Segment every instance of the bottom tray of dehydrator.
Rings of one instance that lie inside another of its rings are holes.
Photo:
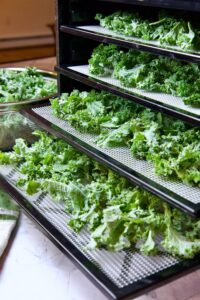
[[[145,256],[132,249],[116,253],[107,251],[103,249],[99,250],[85,250],[89,240],[89,234],[86,229],[82,230],[79,234],[75,232],[67,226],[69,216],[65,213],[63,205],[53,201],[49,195],[45,193],[39,193],[33,196],[29,196],[21,190],[15,187],[15,184],[20,175],[17,169],[5,166],[0,166],[0,176],[1,184],[4,188],[44,230],[44,231],[59,248],[72,259],[99,288],[111,299],[129,299],[145,292],[191,271],[198,267],[200,260],[199,256],[191,260],[183,260],[171,256],[163,252],[155,256]]]

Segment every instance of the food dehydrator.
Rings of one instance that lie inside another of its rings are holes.
[[[149,108],[175,117],[196,126],[200,126],[200,109],[184,105],[177,97],[159,93],[152,93],[130,88],[125,88],[116,80],[110,77],[101,78],[90,74],[88,70],[88,61],[94,48],[100,43],[109,44],[114,44],[127,49],[132,48],[189,62],[200,63],[200,53],[186,52],[177,48],[163,47],[154,43],[112,34],[98,25],[94,18],[97,12],[109,14],[118,10],[128,10],[135,9],[144,13],[148,16],[163,8],[172,9],[176,11],[184,11],[197,18],[200,11],[200,1],[176,0],[172,1],[152,0],[66,0],[57,0],[56,5],[57,31],[57,65],[55,69],[58,74],[58,83],[59,93],[70,92],[74,89],[87,90],[93,89],[106,91],[120,96]],[[199,255],[191,260],[184,260],[162,253],[155,256],[145,256],[134,250],[121,251],[117,253],[109,252],[104,249],[89,251],[84,251],[89,239],[89,235],[86,229],[77,234],[66,225],[69,217],[65,212],[62,204],[54,202],[47,193],[39,193],[33,196],[28,196],[14,185],[20,174],[17,168],[0,166],[0,184],[23,208],[34,220],[50,238],[110,299],[130,299],[166,283],[198,268],[200,261]],[[94,136],[89,134],[79,132],[66,122],[52,115],[51,105],[47,103],[22,110],[21,113],[26,117],[48,132],[64,140],[77,149],[117,172],[133,183],[151,192],[170,204],[195,218],[200,217],[200,189],[172,180],[167,180],[154,175],[151,163],[133,158],[125,148],[100,149],[94,142]]]

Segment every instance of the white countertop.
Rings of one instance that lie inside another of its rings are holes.
[[[108,300],[75,266],[65,255],[60,252],[44,234],[40,232],[36,226],[26,216],[22,214],[21,224],[20,225],[17,234],[4,265],[3,269],[0,275],[0,299],[9,300],[78,300]]]
[[[3,269],[0,274],[0,299],[5,300],[108,300],[75,266],[65,255],[61,253],[43,233],[39,231],[35,224],[22,213],[21,222],[17,234],[4,265]],[[196,271],[175,281],[138,298],[137,300],[200,300],[200,271]]]

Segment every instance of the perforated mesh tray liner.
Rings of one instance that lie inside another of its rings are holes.
[[[200,51],[198,51],[188,50],[187,52],[181,48],[177,46],[163,45],[160,44],[159,41],[152,41],[142,40],[144,39],[129,36],[125,36],[125,35],[113,32],[113,31],[103,27],[96,25],[89,25],[85,26],[77,26],[78,29],[82,29],[83,30],[92,32],[100,34],[107,36],[114,37],[120,40],[122,40],[136,42],[141,44],[148,45],[162,49],[169,49],[169,53],[171,49],[179,53],[185,53],[190,55],[196,57],[200,55]]]
[[[184,104],[181,98],[180,97],[176,97],[168,94],[162,93],[149,92],[145,91],[135,88],[131,88],[125,87],[121,84],[119,80],[111,78],[112,77],[102,77],[91,75],[89,72],[89,66],[87,65],[82,65],[78,66],[72,66],[67,68],[69,69],[87,76],[90,77],[97,79],[105,83],[112,85],[136,95],[141,96],[152,101],[158,102],[176,109],[185,113],[188,113],[197,117],[200,118],[200,108],[192,107]]]
[[[122,167],[127,167],[137,173],[140,178],[142,174],[144,182],[150,182],[152,185],[156,183],[159,189],[167,194],[167,196],[173,194],[174,200],[179,207],[188,210],[185,207],[185,202],[188,207],[198,210],[195,212],[199,214],[200,202],[200,188],[196,187],[188,186],[176,180],[167,180],[157,176],[153,172],[153,165],[146,161],[137,159],[131,156],[129,148],[123,147],[119,147],[108,149],[103,149],[97,146],[95,143],[96,136],[91,134],[81,133],[76,130],[65,121],[53,116],[52,110],[50,106],[44,106],[42,107],[35,108],[31,110],[31,111],[38,116],[62,129],[63,131],[72,135],[72,140],[74,136],[75,137],[84,142],[91,148],[92,145],[93,152],[97,150],[101,152],[103,157],[107,156],[113,158],[115,161],[120,163]],[[56,127],[56,131],[58,130]]]

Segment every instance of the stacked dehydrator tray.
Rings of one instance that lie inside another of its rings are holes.
[[[162,8],[173,9],[177,11],[184,11],[197,18],[200,11],[200,1],[174,0],[165,1],[159,0],[101,0],[57,0],[57,66],[59,94],[77,89],[84,91],[93,89],[106,91],[123,97],[139,104],[175,117],[196,126],[200,126],[200,109],[184,105],[175,97],[164,94],[142,92],[137,90],[123,88],[116,80],[106,77],[100,78],[92,76],[88,73],[88,61],[94,48],[100,43],[118,45],[123,49],[132,48],[189,62],[200,63],[200,53],[185,52],[177,48],[164,48],[154,43],[146,42],[136,39],[126,39],[119,35],[111,34],[106,30],[100,27],[94,18],[97,13],[104,13],[108,15],[118,10],[128,10],[135,9],[144,12],[147,16]],[[66,225],[69,218],[61,204],[54,202],[48,194],[42,193],[33,196],[29,196],[14,186],[19,175],[18,171],[10,167],[0,166],[0,185],[21,205],[28,215],[32,217],[49,237],[110,299],[130,299],[168,282],[198,268],[200,261],[199,255],[191,260],[184,260],[176,258],[164,253],[154,256],[145,256],[134,250],[121,251],[117,253],[107,251],[103,249],[99,250],[84,251],[90,237],[86,229],[77,234]],[[127,178],[135,184],[151,192],[170,204],[195,218],[200,217],[200,188],[192,187],[176,181],[163,179],[154,175],[152,165],[141,160],[134,159],[125,148],[102,149],[96,146],[92,135],[80,133],[65,122],[52,115],[50,103],[22,110],[22,114],[34,122],[40,127],[50,133],[64,140],[69,144]]]

